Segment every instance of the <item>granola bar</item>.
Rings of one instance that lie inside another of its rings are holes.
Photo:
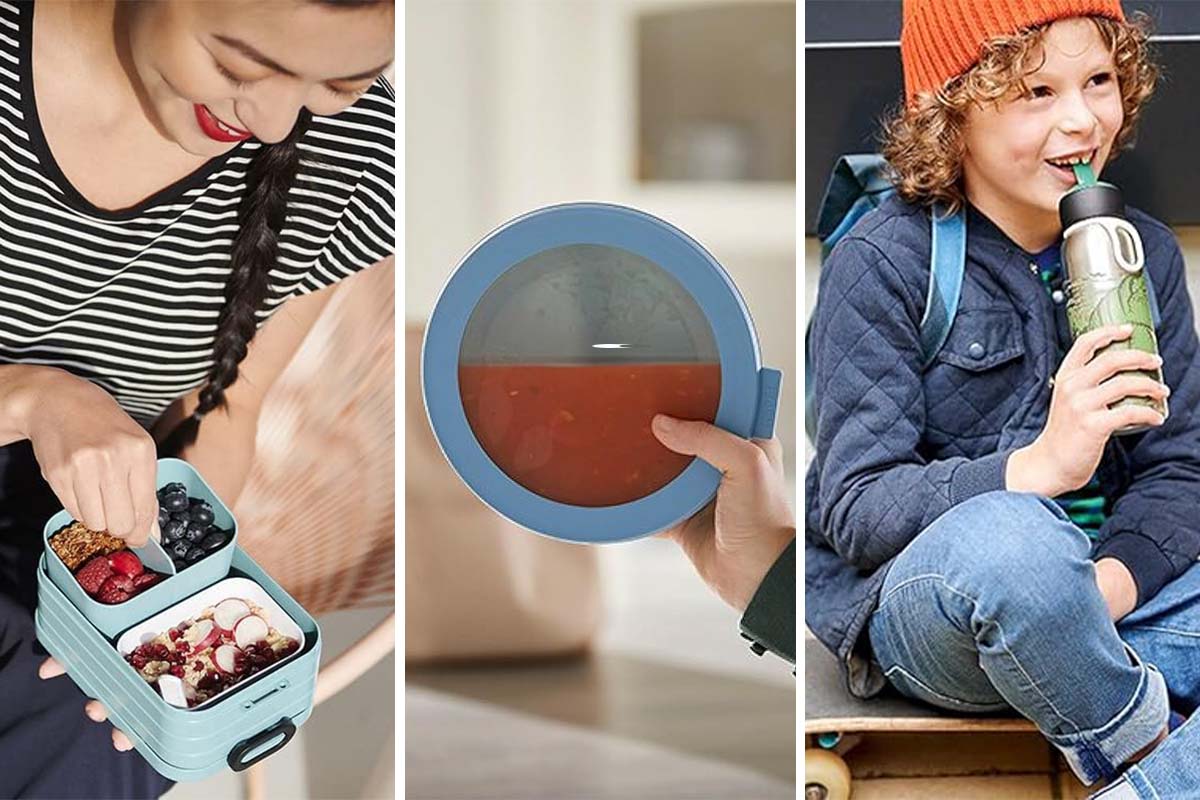
[[[49,542],[52,548],[69,570],[73,572],[82,564],[95,555],[107,555],[127,547],[124,541],[105,532],[92,531],[81,523],[76,521],[61,529],[50,537]]]

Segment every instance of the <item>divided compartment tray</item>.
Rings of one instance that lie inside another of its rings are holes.
[[[191,465],[181,459],[165,458],[158,461],[156,488],[175,481],[184,484],[190,497],[203,499],[213,507],[215,525],[231,531],[230,541],[180,572],[172,575],[116,606],[103,604],[87,595],[71,572],[49,545],[49,538],[74,520],[65,508],[50,518],[44,528],[46,563],[49,577],[83,615],[105,636],[114,640],[122,631],[222,579],[229,573],[237,540],[237,523],[231,512]],[[150,569],[160,564],[171,564],[170,557],[157,541],[150,539],[144,547],[134,551]]]
[[[35,618],[38,638],[86,695],[100,700],[108,709],[111,722],[127,734],[137,749],[158,772],[175,781],[202,779],[229,766],[240,770],[278,750],[310,715],[322,643],[316,621],[240,548],[226,545],[230,553],[229,577],[246,577],[258,584],[303,631],[305,645],[279,666],[248,679],[201,708],[183,709],[169,705],[123,658],[113,643],[87,621],[47,572],[53,554],[45,555],[38,572],[39,598]],[[158,613],[177,600],[157,606],[151,613]],[[171,582],[165,581],[143,595]]]
[[[300,646],[297,652],[302,652],[305,642],[304,632],[266,591],[251,579],[240,577],[226,577],[186,599],[125,631],[116,643],[117,651],[123,658],[145,641],[152,640],[185,619],[191,619],[226,598],[236,598],[254,603],[268,616],[268,625],[283,635],[297,640]],[[191,708],[195,710],[216,704],[244,684],[240,682]],[[283,667],[296,654],[289,654],[257,674],[264,675]]]

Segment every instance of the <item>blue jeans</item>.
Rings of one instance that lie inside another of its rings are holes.
[[[999,491],[980,495],[952,508],[919,534],[892,563],[868,628],[874,657],[893,686],[904,695],[949,710],[973,714],[1015,710],[1032,721],[1065,758],[1073,772],[1087,785],[1117,777],[1125,761],[1152,742],[1166,727],[1170,706],[1187,716],[1200,704],[1200,565],[1194,566],[1114,626],[1095,581],[1091,541],[1054,502],[1034,495]],[[1200,714],[1196,714],[1104,793],[1104,798],[1200,797]]]

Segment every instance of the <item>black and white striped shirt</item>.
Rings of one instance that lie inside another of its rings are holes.
[[[202,384],[211,366],[212,346],[229,267],[229,256],[248,163],[260,144],[250,139],[131,208],[113,212],[94,207],[67,182],[44,140],[33,97],[31,62],[32,3],[0,3],[0,363],[28,363],[60,367],[105,388],[135,420],[148,427],[172,401]],[[395,113],[393,89],[382,78],[350,108],[333,117],[316,117],[300,143],[301,151],[320,164],[301,166],[301,179],[290,191],[287,221],[279,241],[279,262],[270,274],[269,300],[259,315],[260,326],[286,299],[326,287],[394,252]]]

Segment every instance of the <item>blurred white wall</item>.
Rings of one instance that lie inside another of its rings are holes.
[[[782,369],[786,376],[778,426],[792,472],[796,439],[795,390],[801,378],[795,352],[795,290],[796,268],[795,191],[793,183],[640,184],[635,181],[636,135],[636,15],[644,10],[691,6],[710,0],[569,0],[409,0],[406,13],[406,322],[426,320],[444,283],[461,257],[493,228],[524,211],[561,201],[600,200],[633,205],[674,223],[705,245],[730,273],[746,299],[760,336],[765,364]]]

